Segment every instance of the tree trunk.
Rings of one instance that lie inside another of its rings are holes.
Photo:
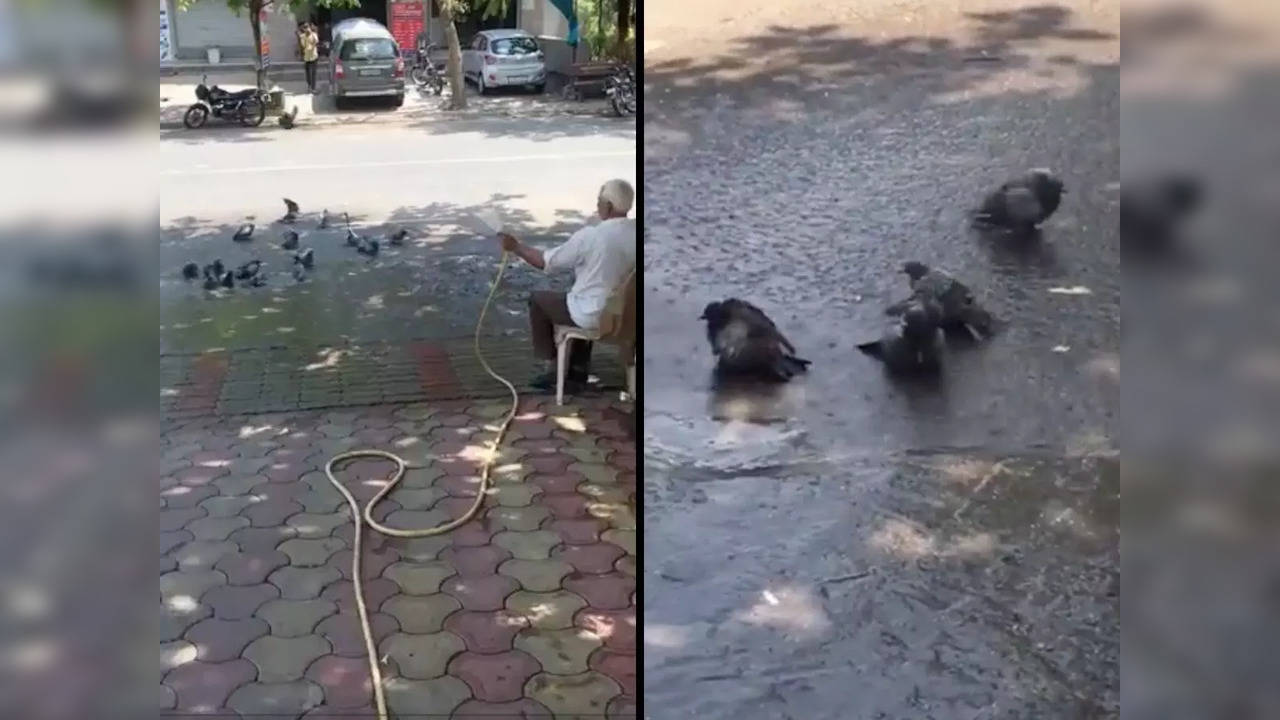
[[[249,5],[250,20],[254,45],[254,55],[256,59],[256,79],[258,89],[263,92],[266,88],[266,71],[263,65],[263,60],[261,52],[261,31],[260,17],[263,4],[261,0],[250,0]]]
[[[630,31],[630,24],[632,9],[632,0],[617,0],[617,53],[620,58],[630,58],[632,54],[626,52],[627,39]]]
[[[459,39],[454,21],[453,0],[443,0],[439,3],[440,17],[443,23],[448,50],[447,71],[451,93],[449,108],[454,110],[465,109],[467,105],[465,84],[461,64],[461,51]]]

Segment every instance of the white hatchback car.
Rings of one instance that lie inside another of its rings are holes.
[[[475,83],[479,92],[483,94],[489,89],[506,86],[529,86],[539,93],[545,90],[546,76],[545,57],[535,38],[523,30],[508,29],[478,31],[469,48],[463,51],[462,65],[465,78]]]

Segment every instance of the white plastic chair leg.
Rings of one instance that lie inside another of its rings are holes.
[[[562,339],[557,344],[557,362],[556,373],[557,377],[556,390],[556,401],[558,406],[563,405],[565,377],[566,376],[567,352],[569,341],[566,339]]]

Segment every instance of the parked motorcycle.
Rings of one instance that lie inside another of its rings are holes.
[[[635,77],[630,67],[622,66],[613,75],[605,80],[605,92],[616,115],[620,117],[628,114],[633,115],[637,112]]]
[[[417,51],[413,66],[410,71],[410,77],[419,88],[430,88],[434,94],[441,95],[446,83],[443,70],[430,60],[430,52],[435,49],[436,45],[430,45],[425,48]]]
[[[206,86],[207,74],[195,90],[198,102],[190,106],[184,115],[183,122],[188,129],[195,129],[203,126],[211,115],[229,121],[236,121],[247,127],[256,127],[262,124],[266,115],[267,95],[255,89],[232,92],[221,89],[216,85]]]

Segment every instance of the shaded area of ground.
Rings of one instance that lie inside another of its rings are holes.
[[[708,29],[648,7],[645,41],[666,41],[647,61],[645,74],[646,308],[645,425],[647,551],[661,560],[646,568],[647,698],[676,717],[730,714],[746,718],[1113,716],[1118,710],[1118,601],[1111,593],[1118,574],[1115,470],[1102,459],[1115,455],[1120,283],[1116,231],[1119,103],[1117,17],[1083,2],[1057,6],[995,1],[902,7],[778,4],[738,7],[712,2],[726,19],[702,53],[685,55],[684,42]],[[948,353],[945,377],[937,384],[894,383],[853,347],[887,328],[883,308],[907,292],[900,265],[917,259],[946,268],[969,283],[1003,323],[990,344]],[[710,391],[710,357],[697,316],[705,302],[736,295],[760,304],[814,364],[808,378],[776,391]],[[1048,166],[1065,179],[1071,194],[1035,244],[1022,247],[966,230],[965,215],[986,190],[1029,168]]]

